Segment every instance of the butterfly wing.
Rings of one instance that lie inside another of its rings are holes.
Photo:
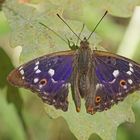
[[[68,93],[68,86],[72,72],[72,64],[74,51],[66,51],[64,52],[60,52],[40,57],[29,62],[12,71],[9,75],[8,77],[8,81],[12,84],[19,87],[23,87],[29,89],[34,92],[37,92],[41,99],[45,102],[51,105],[54,105],[56,109],[61,109],[65,112],[68,108],[68,103],[67,99]]]
[[[109,109],[113,104],[117,103],[125,98],[127,95],[140,88],[140,65],[135,62],[131,60],[118,55],[112,54],[107,52],[99,51],[94,51],[93,54],[93,59],[95,63],[94,69],[95,68],[97,82],[96,84],[96,88],[95,107],[95,111],[101,111]]]

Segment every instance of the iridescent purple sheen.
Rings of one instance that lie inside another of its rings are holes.
[[[116,55],[112,56],[111,54],[109,57],[108,53],[104,52],[101,52],[105,54],[97,55],[95,57],[95,70],[97,78],[97,84],[102,86],[99,87],[98,89],[97,87],[96,96],[100,96],[102,99],[100,103],[101,104],[96,105],[95,110],[98,111],[102,111],[109,108],[115,103],[124,99],[127,95],[131,93],[135,90],[139,89],[140,77],[140,68],[137,63],[133,61],[126,58],[120,57]],[[122,80],[126,82],[125,85],[126,88],[124,88],[120,85],[120,81],[122,81]],[[113,73],[116,69],[118,72],[118,76],[114,77]],[[132,71],[130,71],[130,65],[132,65]],[[129,83],[128,80],[131,80],[132,82],[133,83]],[[129,71],[131,74],[126,73]]]
[[[47,81],[47,85],[40,89],[40,92],[46,92],[50,94],[57,94],[57,92],[63,87],[61,86],[65,84],[70,81],[69,80],[69,79],[72,73],[72,57],[68,55],[69,56],[62,55],[64,56],[58,56],[42,58],[43,59],[37,59],[28,64],[23,67],[25,79],[25,81],[29,83],[29,84],[35,86],[33,87],[39,89],[39,85],[37,81],[37,83],[34,83],[34,79],[37,78],[38,78],[40,82],[40,80],[45,78]],[[41,72],[39,73],[35,73],[37,72],[33,69],[36,67],[36,62],[38,61],[39,63],[38,68]],[[51,77],[49,73],[47,72],[51,69],[54,70],[54,75]]]

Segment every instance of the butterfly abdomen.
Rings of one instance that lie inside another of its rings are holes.
[[[90,85],[88,77],[85,75],[81,75],[79,79],[79,88],[80,94],[82,98],[85,96],[86,92],[89,92],[87,90],[89,89],[89,85]]]

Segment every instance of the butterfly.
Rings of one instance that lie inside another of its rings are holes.
[[[100,20],[91,33],[88,38],[84,37],[83,41],[80,38],[58,14],[57,15],[70,29],[81,41],[79,47],[74,44],[71,47],[69,40],[68,42],[69,46],[72,50],[53,53],[37,58],[26,63],[13,70],[8,76],[7,79],[9,83],[15,86],[25,88],[37,93],[40,98],[46,103],[50,105],[53,105],[56,109],[60,109],[67,112],[69,101],[68,103],[69,86],[71,86],[72,91],[72,95],[75,105],[77,112],[80,112],[81,104],[81,98],[85,99],[85,106],[87,113],[92,114],[106,110],[110,109],[113,105],[118,103],[119,101],[123,101],[126,96],[131,93],[135,91],[140,89],[140,64],[137,63],[129,59],[109,52],[96,50],[91,50],[90,45],[88,41],[90,37],[103,18],[107,14],[107,10],[104,15]],[[43,25],[50,30],[54,32],[58,37],[59,35],[45,25]]]
[[[85,37],[80,43],[80,47],[76,51],[72,50],[53,53],[35,59],[22,65],[15,69],[9,74],[7,79],[12,85],[29,89],[34,92],[36,92],[43,101],[44,102],[50,105],[53,105],[56,109],[60,109],[64,111],[68,111],[68,101],[69,85],[71,85],[73,92],[73,97],[77,112],[81,111],[80,110],[81,104],[81,98],[84,98],[85,102],[86,112],[92,114],[109,109],[115,104],[124,99],[128,94],[132,93],[140,88],[140,65],[133,61],[127,58],[108,52],[90,49],[88,40]]]

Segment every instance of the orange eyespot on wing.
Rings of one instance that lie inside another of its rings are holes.
[[[41,79],[39,82],[40,85],[45,86],[47,83],[47,79]]]
[[[121,88],[122,87],[126,85],[126,81],[125,80],[121,80],[119,84],[120,84]]]
[[[99,103],[101,101],[101,97],[100,96],[96,96],[96,100],[95,98],[96,103]]]

